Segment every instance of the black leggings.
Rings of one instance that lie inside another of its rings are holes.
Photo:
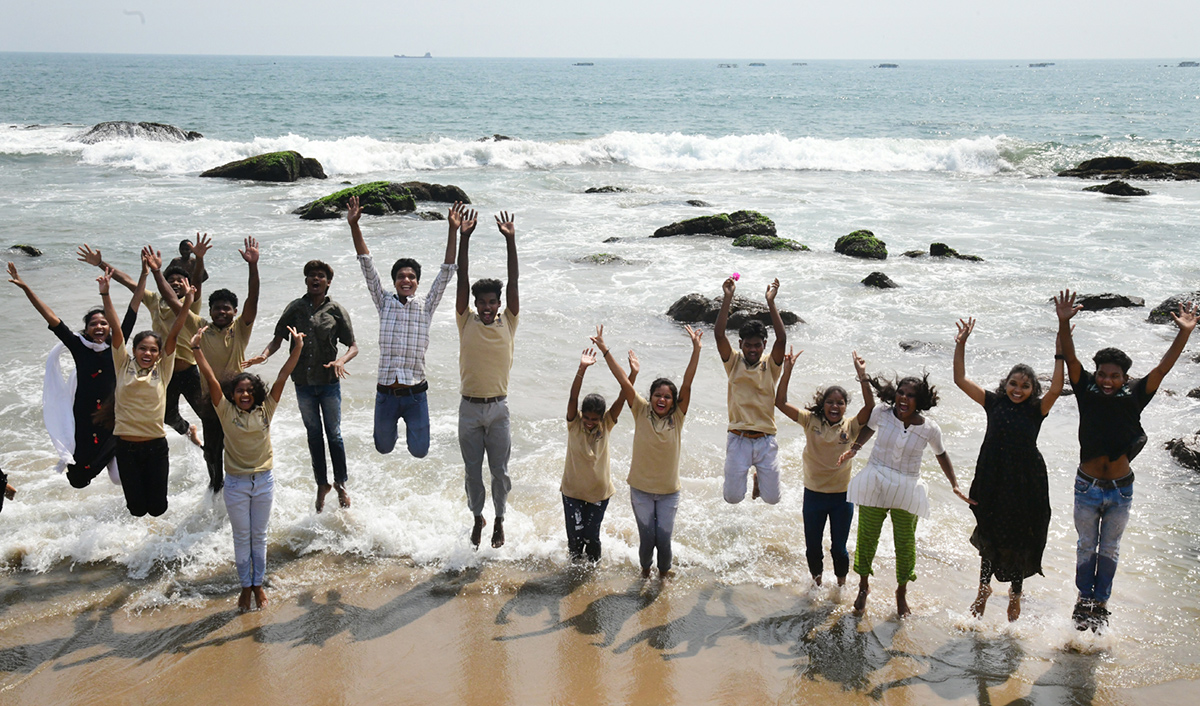
[[[175,371],[167,388],[164,423],[181,435],[187,435],[191,425],[180,413],[180,397],[185,398],[192,409],[201,419],[205,411],[204,406],[208,404],[205,398],[197,366],[193,365],[186,368]]]
[[[980,583],[984,585],[989,585],[994,574],[993,566],[989,560],[985,559],[981,559]],[[1023,586],[1023,579],[1018,578],[1010,581],[1010,592],[1021,594]]]
[[[147,441],[137,442],[118,439],[116,443],[116,457],[123,490],[130,514],[137,517],[162,515],[168,509],[167,488],[169,472],[168,444],[164,437]]]

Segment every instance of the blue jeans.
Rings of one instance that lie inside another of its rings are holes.
[[[1081,600],[1085,599],[1103,603],[1109,600],[1117,566],[1120,541],[1128,520],[1133,498],[1133,486],[1110,488],[1099,487],[1096,482],[1077,476],[1074,487],[1074,519],[1078,535],[1076,581]]]
[[[430,425],[426,391],[407,396],[393,396],[377,392],[376,398],[374,422],[374,441],[376,449],[379,453],[388,454],[395,448],[398,436],[398,421],[403,417],[406,427],[406,442],[409,453],[416,458],[422,458],[427,455],[430,443]]]
[[[817,577],[823,573],[823,551],[822,542],[827,517],[830,525],[831,551],[835,576],[839,578],[846,576],[849,571],[849,556],[847,548],[847,542],[854,511],[854,505],[846,500],[847,492],[833,493],[824,493],[810,490],[805,488],[803,498],[803,515],[807,562],[811,575]]]
[[[610,499],[606,499],[598,503],[592,503],[562,495],[569,552],[572,561],[580,561],[586,556],[589,561],[598,562],[601,556],[601,525]]]
[[[340,430],[340,410],[341,400],[340,383],[334,382],[327,385],[295,385],[297,399],[303,423],[306,430],[315,481],[320,486],[328,485],[324,438],[328,438],[329,452],[334,470],[334,482],[344,486],[348,475],[345,449]]]
[[[661,494],[648,493],[630,487],[631,501],[639,534],[639,556],[641,567],[644,571],[649,570],[657,549],[657,566],[661,574],[670,570],[672,563],[672,553],[671,538],[681,493]]]
[[[262,586],[264,580],[267,538],[267,526],[273,502],[274,480],[271,470],[248,475],[228,474],[225,479],[223,493],[233,535],[236,568],[242,588]]]

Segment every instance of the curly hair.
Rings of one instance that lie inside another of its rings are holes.
[[[827,422],[829,421],[824,414],[824,407],[828,398],[832,394],[840,394],[848,406],[851,400],[851,396],[845,388],[837,385],[833,385],[826,388],[817,390],[812,399],[810,405],[804,408],[811,413],[819,416]]]
[[[254,374],[246,372],[242,372],[233,377],[232,379],[222,385],[222,391],[227,400],[237,406],[232,394],[242,380],[249,380],[251,383],[251,393],[253,397],[254,403],[251,409],[255,409],[261,406],[264,402],[267,396],[267,389],[264,383],[260,377]]]
[[[759,338],[765,342],[768,338],[768,331],[765,325],[760,321],[756,319],[749,319],[739,328],[739,339],[744,340],[755,338]]]
[[[936,388],[928,382],[929,372],[924,372],[921,377],[911,376],[890,380],[877,376],[870,378],[869,382],[881,400],[890,405],[894,406],[899,388],[907,383],[916,386],[916,406],[918,411],[926,411],[936,406],[939,400]]]
[[[1099,350],[1093,357],[1093,361],[1097,367],[1106,363],[1110,363],[1118,365],[1122,370],[1124,374],[1128,375],[1128,372],[1132,365],[1132,361],[1129,356],[1119,349],[1113,347],[1110,347]]]
[[[503,284],[499,279],[480,279],[471,286],[471,294],[474,299],[480,298],[483,294],[490,293],[494,293],[498,298],[502,295]]]
[[[1035,372],[1032,367],[1023,363],[1014,366],[1010,371],[1006,377],[1001,380],[997,389],[996,393],[1000,395],[1007,395],[1006,389],[1008,381],[1015,375],[1020,375],[1024,376],[1031,381],[1032,391],[1030,396],[1027,401],[1039,403],[1043,392],[1041,384],[1037,377]]]

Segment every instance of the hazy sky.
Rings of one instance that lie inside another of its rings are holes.
[[[986,3],[963,0],[600,0],[577,2],[557,0],[433,0],[417,3],[400,0],[120,0],[0,0],[0,51],[383,56],[432,52],[435,56],[858,59],[1031,59],[1114,58],[1200,59],[1200,0],[994,0]]]

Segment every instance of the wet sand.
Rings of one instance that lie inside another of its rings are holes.
[[[812,703],[830,699],[849,704],[1165,704],[1190,702],[1196,683],[1180,681],[1129,690],[1104,683],[1105,652],[1086,654],[1064,649],[1029,656],[1012,635],[942,629],[920,615],[898,622],[885,582],[878,586],[865,619],[850,615],[851,593],[723,584],[700,575],[686,575],[665,585],[638,580],[616,567],[592,571],[496,563],[455,571],[312,555],[284,560],[274,573],[268,609],[240,616],[235,610],[236,590],[226,575],[187,585],[128,580],[119,566],[64,566],[42,575],[18,572],[4,576],[0,593],[0,696],[5,704],[255,703],[429,704],[699,704]]]

